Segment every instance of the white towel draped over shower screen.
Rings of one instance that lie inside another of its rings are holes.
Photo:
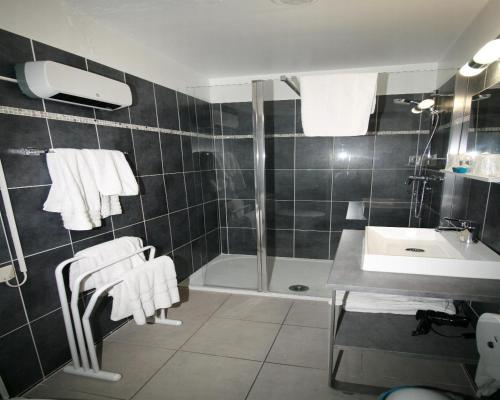
[[[374,112],[375,108],[378,73],[340,73],[339,74],[300,76],[301,103],[302,123],[305,136],[352,136],[365,135],[368,129],[370,114]]]

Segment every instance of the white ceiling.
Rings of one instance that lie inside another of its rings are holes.
[[[131,37],[148,47],[193,68],[208,78],[260,75],[294,71],[313,71],[352,68],[430,63],[436,63],[486,4],[488,0],[318,0],[311,4],[298,6],[277,4],[268,0],[66,0],[72,12],[85,14],[126,36]]]

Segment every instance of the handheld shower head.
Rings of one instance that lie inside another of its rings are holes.
[[[434,114],[438,112],[435,107],[435,103],[434,99],[430,98],[425,99],[421,101],[411,100],[403,98],[398,98],[393,100],[394,104],[409,105],[413,106],[411,110],[413,114],[419,114],[428,109],[431,114]]]

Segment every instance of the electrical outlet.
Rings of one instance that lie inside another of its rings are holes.
[[[0,283],[8,281],[14,278],[15,278],[15,273],[14,266],[12,265],[6,265],[8,266],[0,267]]]

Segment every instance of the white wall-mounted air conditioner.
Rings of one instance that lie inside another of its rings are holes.
[[[15,65],[17,81],[23,93],[32,98],[41,98],[66,103],[106,110],[115,110],[132,105],[132,96],[130,88],[127,84],[93,73],[52,61],[35,61]]]

